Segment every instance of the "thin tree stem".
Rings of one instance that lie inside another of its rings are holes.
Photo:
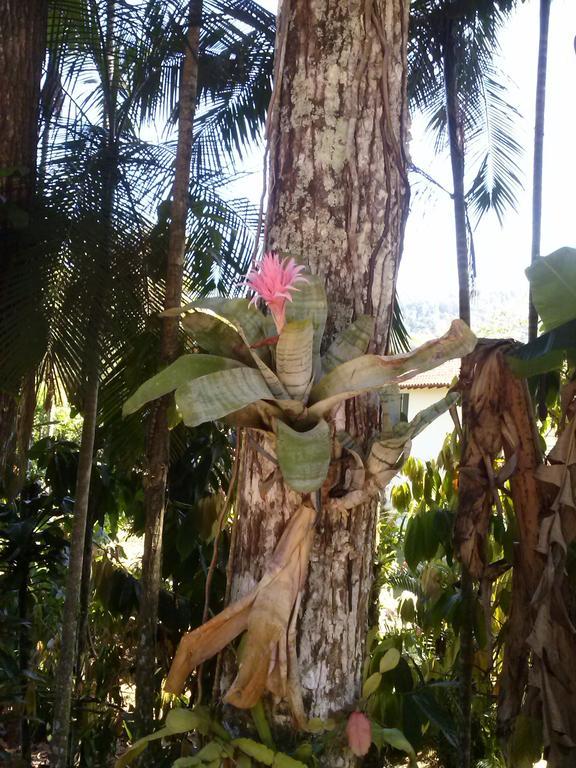
[[[56,679],[56,693],[54,710],[52,760],[52,768],[69,768],[69,741],[71,729],[72,697],[78,634],[80,600],[86,527],[98,405],[99,371],[97,354],[93,354],[87,382],[84,409],[84,419],[80,447],[74,510],[74,518],[70,544],[70,558],[66,583],[66,594],[62,630],[60,656]]]
[[[455,36],[454,21],[448,20],[446,29],[443,61],[444,67],[445,94],[453,185],[453,198],[459,292],[459,317],[469,325],[471,320],[470,305],[469,255],[467,238],[466,207],[464,185],[465,162],[463,129],[458,94],[458,66],[455,47]]]
[[[537,77],[534,140],[533,180],[531,264],[540,257],[541,243],[543,160],[546,86],[548,41],[551,0],[540,0],[540,26]],[[529,341],[536,340],[538,333],[538,318],[536,310],[530,296],[529,307]]]
[[[150,731],[154,720],[154,706],[158,685],[156,661],[156,632],[162,561],[162,536],[165,508],[165,499],[170,451],[168,420],[167,413],[172,398],[166,397],[159,401],[153,411],[149,424],[146,463],[145,490],[146,524],[141,584],[141,597],[139,615],[140,636],[136,674],[136,727],[140,735]],[[166,258],[166,288],[164,304],[166,309],[181,305],[184,265],[194,118],[195,113],[198,75],[198,55],[202,8],[202,0],[191,0],[189,5],[186,47],[180,75],[178,136],[172,200],[168,250]],[[179,318],[163,318],[161,332],[160,361],[163,366],[175,359],[179,351]],[[143,759],[148,762],[152,755]]]

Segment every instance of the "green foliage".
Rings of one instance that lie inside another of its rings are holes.
[[[526,271],[530,284],[532,299],[542,322],[545,332],[535,340],[508,354],[508,360],[512,369],[517,375],[529,377],[561,369],[565,360],[573,367],[576,357],[576,255],[576,248],[561,248],[548,256],[537,260]]]

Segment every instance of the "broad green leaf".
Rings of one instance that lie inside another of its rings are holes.
[[[375,672],[366,679],[363,685],[362,692],[362,697],[366,699],[370,697],[374,693],[378,690],[379,687],[382,680],[382,674],[379,672]]]
[[[190,355],[184,355],[142,384],[130,398],[123,405],[123,416],[131,415],[149,402],[170,393],[191,380],[219,371],[241,368],[242,364],[236,360],[205,354],[194,354]]]
[[[155,732],[136,741],[124,754],[119,757],[115,763],[115,768],[124,768],[132,763],[146,748],[149,742],[167,737],[174,734],[176,732],[164,727]]]
[[[379,672],[383,674],[395,668],[398,664],[400,660],[401,656],[400,651],[394,647],[387,650],[385,654],[381,658],[379,666]]]
[[[313,368],[313,326],[311,320],[304,320],[286,323],[280,334],[276,349],[276,371],[278,376],[291,398],[303,400],[308,391],[311,380]]]
[[[242,328],[250,345],[261,340],[265,337],[264,328],[264,316],[255,306],[250,304],[249,298],[234,298],[210,297],[197,300],[180,308],[174,308],[161,313],[165,316],[171,316],[180,315],[192,309],[207,309],[224,318],[234,325],[237,329]]]
[[[217,355],[237,360],[253,368],[254,364],[251,353],[245,342],[233,326],[225,322],[216,315],[201,311],[196,311],[188,313],[181,319],[184,328],[202,349],[213,355]]]
[[[248,738],[237,738],[232,741],[233,746],[240,750],[245,754],[259,762],[272,767],[275,753],[270,749],[264,745]]]
[[[380,733],[383,740],[395,749],[402,751],[409,755],[410,759],[412,765],[416,766],[416,756],[413,748],[404,735],[400,730],[392,728],[381,728]]]
[[[573,319],[540,336],[532,342],[524,345],[506,355],[506,359],[513,372],[519,376],[529,377],[539,375],[561,367],[568,351],[576,349],[576,319]]]
[[[236,758],[236,762],[237,768],[253,768],[253,763],[251,758],[248,755],[242,754]]]
[[[421,372],[434,368],[450,359],[461,357],[470,353],[476,345],[476,338],[465,323],[459,320],[455,320],[446,334],[438,339],[426,343],[412,352],[394,356],[385,357],[374,355],[364,355],[342,364],[323,377],[312,389],[309,400],[310,404],[310,413],[315,416],[322,416],[339,402],[365,392],[380,389],[392,383],[404,381]]]
[[[292,301],[286,303],[286,322],[305,320],[311,320],[314,330],[314,337],[313,350],[315,358],[319,358],[321,345],[327,318],[327,303],[326,294],[323,282],[317,276],[306,274],[307,283],[298,283],[298,290],[292,294]]]
[[[212,741],[205,745],[196,755],[202,762],[209,762],[220,759],[224,754],[224,748],[218,741]]]
[[[274,399],[259,370],[242,367],[237,369],[219,371],[184,383],[175,391],[176,403],[187,426],[196,426],[205,422],[220,419],[262,399]]]
[[[331,452],[331,443],[330,426],[322,420],[307,432],[298,432],[281,421],[277,421],[277,429],[276,452],[281,472],[286,483],[295,490],[302,493],[307,493],[319,489],[325,480],[329,467]]]
[[[186,732],[195,729],[205,733],[209,730],[210,724],[210,718],[208,714],[201,710],[195,710],[182,707],[177,707],[170,710],[166,717],[165,727],[173,734]]]
[[[186,757],[180,757],[172,764],[172,768],[193,768],[202,765],[202,760],[200,760],[198,756],[188,756]]]
[[[365,354],[374,331],[375,322],[373,318],[366,315],[362,315],[353,322],[343,331],[337,335],[322,358],[322,368],[324,373],[328,373],[339,365],[343,363]]]
[[[564,247],[543,258],[538,259],[525,271],[530,282],[533,303],[543,323],[544,330],[549,331],[571,320],[576,318],[576,249]]]
[[[287,755],[287,754],[281,752],[277,752],[274,758],[273,768],[307,768],[304,763]]]
[[[456,724],[449,711],[440,705],[434,696],[433,689],[423,687],[405,695],[411,698],[426,717],[440,729],[445,737],[453,747],[458,747],[458,733]]]

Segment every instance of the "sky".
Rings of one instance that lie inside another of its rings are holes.
[[[499,65],[512,82],[508,97],[522,115],[519,127],[519,136],[526,149],[522,164],[524,190],[520,197],[517,212],[508,211],[501,228],[494,214],[490,214],[480,223],[474,235],[477,267],[476,301],[488,300],[492,289],[505,285],[508,290],[527,293],[527,281],[523,272],[530,259],[531,241],[531,205],[532,149],[539,22],[539,0],[525,0],[508,20],[500,38],[501,50]],[[542,254],[547,254],[562,246],[576,246],[576,55],[574,44],[576,33],[576,0],[553,0],[550,25],[544,158]],[[441,194],[427,195],[416,193],[417,181],[413,186],[413,194],[398,282],[400,301],[417,301],[435,294],[446,299],[457,294],[457,276],[451,199]],[[432,144],[425,131],[425,122],[421,115],[415,115],[412,120],[410,153],[415,164],[428,172],[447,188],[451,188],[450,164],[447,156],[435,156]],[[244,169],[251,174],[235,185],[235,192],[259,203],[262,180],[262,153],[254,152],[245,160]],[[275,6],[274,0],[265,0],[262,4],[273,10]]]

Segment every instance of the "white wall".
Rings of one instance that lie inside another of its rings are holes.
[[[413,442],[411,454],[416,458],[424,461],[432,459],[436,459],[447,434],[453,431],[453,422],[449,412],[441,415],[424,430]],[[420,411],[435,403],[447,395],[448,388],[429,388],[407,389],[402,391],[409,394],[408,407],[408,420],[412,419]]]

